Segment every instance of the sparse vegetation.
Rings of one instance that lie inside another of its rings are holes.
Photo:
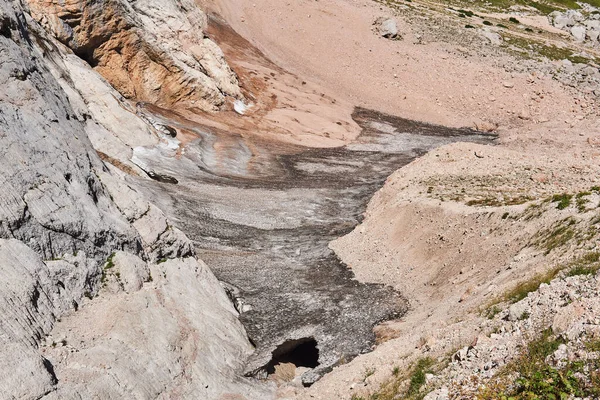
[[[472,17],[476,15],[471,11],[467,10],[460,9],[456,11],[468,17]]]
[[[584,212],[586,209],[586,204],[589,203],[589,199],[587,199],[587,196],[591,195],[591,192],[587,191],[588,192],[581,192],[576,195],[576,205],[579,212]]]
[[[555,268],[543,273],[539,274],[524,282],[521,282],[512,289],[507,292],[501,297],[500,302],[515,303],[527,297],[528,294],[537,290],[542,283],[548,283],[557,276],[560,271],[560,268]]]
[[[496,304],[495,304],[485,309],[483,315],[489,319],[493,319],[496,315],[500,313],[503,310]]]
[[[566,274],[568,276],[587,275],[591,275],[596,273],[600,268],[600,252],[591,252],[579,258],[573,262],[570,266],[570,268]]]
[[[469,206],[490,206],[494,207],[507,206],[518,205],[523,204],[529,201],[534,200],[530,197],[525,195],[519,195],[512,197],[505,197],[500,199],[495,197],[488,197],[477,199],[470,200],[465,203]]]
[[[562,338],[554,335],[550,329],[545,329],[540,337],[530,342],[525,350],[513,361],[506,366],[492,385],[488,385],[478,393],[477,398],[483,400],[493,399],[518,400],[566,399],[576,397],[596,398],[600,393],[600,380],[598,376],[598,360],[593,359],[584,361],[569,361],[562,367],[552,367],[546,363],[546,358],[557,350],[560,345],[565,342]]]
[[[116,253],[113,252],[107,259],[107,260],[104,267],[105,270],[110,269],[114,267],[114,260],[113,262]]]
[[[421,388],[426,382],[426,374],[432,372],[430,369],[434,363],[433,359],[428,357],[419,359],[417,363],[415,368],[411,374],[409,387],[407,393],[407,398],[416,398],[420,393]]]
[[[540,249],[544,249],[546,255],[555,249],[563,246],[575,237],[576,232],[574,226],[576,223],[575,218],[569,217],[556,223],[548,230],[541,231],[536,235],[535,240],[532,244]]]
[[[557,203],[558,203],[556,208],[560,210],[562,210],[566,208],[571,204],[571,200],[573,196],[570,194],[557,194],[559,195],[554,195],[552,198],[552,202]]]
[[[586,349],[589,351],[596,352],[600,352],[600,339],[597,338],[586,340],[584,344]]]
[[[402,373],[399,367],[394,367],[392,374],[392,379],[385,384],[375,393],[371,394],[368,398],[370,400],[391,400],[395,399],[412,400],[420,400],[427,394],[424,388],[426,381],[426,374],[441,370],[447,364],[438,362],[430,357],[425,357],[417,360],[409,371]]]
[[[513,17],[511,17],[510,16],[509,21],[516,24],[520,24],[520,22],[517,18]]]

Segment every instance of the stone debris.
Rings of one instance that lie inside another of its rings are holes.
[[[568,10],[563,12],[559,11],[554,11],[548,15],[548,19],[551,25],[557,28],[570,33],[577,42],[587,42],[594,45],[599,45],[598,40],[600,32],[600,15],[595,7],[587,6],[585,15],[581,12],[577,10]]]
[[[426,399],[443,399],[474,398],[480,389],[489,384],[491,380],[502,368],[518,357],[526,344],[540,335],[542,331],[549,329],[565,341],[546,361],[552,366],[559,366],[566,361],[593,359],[600,357],[598,352],[586,348],[586,343],[600,334],[600,297],[598,293],[600,274],[556,278],[548,284],[542,284],[537,291],[529,293],[527,297],[502,311],[491,320],[482,321],[482,333],[478,336],[475,344],[461,348],[452,357],[451,362],[446,368],[436,375],[431,384],[432,392],[427,395]]]

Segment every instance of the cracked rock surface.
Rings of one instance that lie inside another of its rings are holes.
[[[88,66],[75,59],[69,50],[44,32],[20,1],[0,3],[0,183],[0,390],[2,397],[23,399],[114,398],[218,398],[224,396],[271,398],[270,388],[237,377],[252,348],[234,309],[218,281],[204,263],[197,259],[190,241],[166,219],[162,212],[143,198],[124,172],[136,175],[140,171],[127,161],[132,145],[158,142],[156,130],[135,115],[135,111]],[[111,157],[117,167],[104,163],[100,157]],[[98,12],[98,7],[85,5],[84,12]],[[107,153],[98,153],[93,145],[102,146]],[[72,8],[75,3],[59,3]],[[119,140],[128,135],[129,142]]]

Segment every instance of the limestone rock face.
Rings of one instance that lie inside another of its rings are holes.
[[[207,17],[195,4],[193,0],[138,0],[134,1],[118,0],[28,0],[34,18],[38,21],[60,41],[107,79],[114,88],[127,98],[150,102],[165,106],[182,105],[195,105],[208,111],[223,105],[226,97],[240,98],[241,94],[236,77],[227,64],[222,52],[214,42],[203,36]]]
[[[98,74],[45,32],[19,1],[0,3],[0,224],[0,392],[3,398],[36,399],[102,398],[220,398],[224,396],[270,399],[270,389],[237,377],[252,347],[229,299],[210,270],[196,258],[190,241],[168,221],[161,211],[142,197],[131,177],[138,172],[126,163],[132,147],[159,142],[158,136]],[[103,29],[113,26],[126,31],[130,25],[127,19],[120,20],[117,6],[95,34],[71,19],[110,11],[109,4],[81,3],[84,7],[77,11],[77,2],[64,2],[64,7],[74,14],[56,14],[67,22],[58,38],[74,48],[101,47],[107,37]],[[103,162],[94,146],[103,148],[116,166]],[[54,34],[59,20],[52,20]]]

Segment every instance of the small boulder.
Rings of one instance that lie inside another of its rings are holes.
[[[584,24],[588,29],[589,30],[593,30],[600,31],[600,21],[598,20],[588,20],[584,22]]]
[[[576,24],[575,20],[562,14],[560,14],[556,16],[551,20],[551,24],[555,27],[559,29],[563,29],[572,27]]]
[[[148,281],[150,273],[147,263],[135,255],[121,251],[116,251],[112,257],[112,262],[119,281],[120,281],[125,292],[132,293],[141,289],[144,282]]]
[[[487,39],[491,44],[495,45],[499,45],[501,44],[503,40],[500,34],[494,32],[487,29],[481,31],[481,35]]]
[[[586,29],[585,27],[581,25],[576,25],[578,26],[573,26],[570,30],[571,35],[578,41],[582,43],[585,39],[586,35]]]
[[[566,15],[569,19],[570,18],[576,22],[580,22],[584,20],[585,19],[582,13],[576,10],[570,9],[565,12],[565,17]]]
[[[399,34],[396,20],[392,18],[386,17],[380,17],[374,23],[376,30],[378,34],[385,38],[392,39],[399,39],[401,38]]]
[[[508,320],[513,322],[518,320],[521,319],[528,309],[528,306],[526,302],[522,301],[509,306]]]
[[[586,36],[589,40],[595,42],[596,40],[597,42],[600,35],[600,31],[596,30],[587,30],[586,32]],[[600,22],[599,20],[598,22]]]

